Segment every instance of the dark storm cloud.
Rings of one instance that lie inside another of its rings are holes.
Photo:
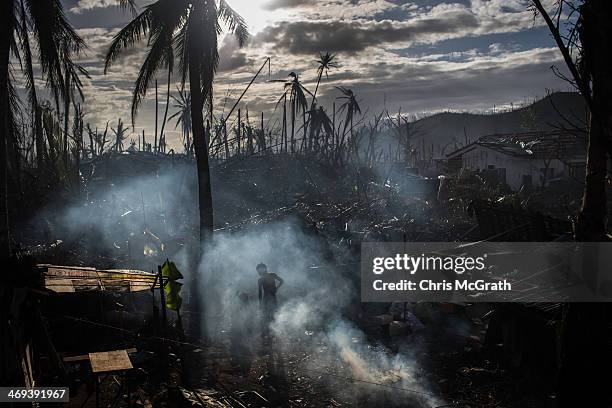
[[[264,4],[264,9],[269,10],[274,10],[286,8],[293,8],[306,5],[310,5],[315,2],[312,0],[271,0]]]
[[[237,41],[234,36],[226,36],[219,49],[219,71],[222,72],[232,71],[245,66],[250,65],[245,52],[240,49]]]
[[[501,105],[512,101],[517,102],[528,99],[536,95],[543,96],[547,89],[568,91],[568,85],[561,82],[551,73],[550,66],[555,63],[565,74],[560,56],[555,48],[530,50],[516,53],[508,52],[498,56],[485,54],[474,57],[471,61],[458,63],[448,62],[420,62],[416,60],[404,64],[391,62],[385,63],[365,62],[365,73],[361,75],[341,72],[335,73],[332,79],[338,81],[345,80],[355,92],[363,107],[368,107],[371,113],[376,113],[383,109],[383,100],[391,111],[396,110],[401,106],[403,111],[419,113],[435,111],[443,109],[470,110],[490,109],[494,104]],[[320,101],[328,104],[337,96],[335,90],[324,86]],[[373,82],[370,78],[377,78]]]
[[[295,54],[311,54],[322,50],[353,53],[361,51],[369,47],[385,44],[426,41],[428,37],[452,33],[478,27],[479,23],[476,17],[467,10],[461,10],[448,14],[443,18],[429,18],[406,23],[386,20],[382,21],[346,21],[342,20],[328,21],[306,21],[284,22],[268,27],[255,37],[255,42],[266,43],[271,43],[279,48]]]

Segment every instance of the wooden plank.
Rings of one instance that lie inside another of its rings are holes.
[[[89,353],[89,357],[91,364],[93,373],[120,371],[132,369],[133,367],[128,355],[127,350],[114,350],[105,352]]]
[[[65,362],[76,362],[90,360],[89,354],[85,355],[81,355],[64,357],[61,359]],[[137,352],[137,348],[132,348],[124,350],[128,353],[128,354]]]
[[[75,292],[75,288],[71,279],[63,279],[45,278],[45,287],[50,290],[57,293],[71,293]]]

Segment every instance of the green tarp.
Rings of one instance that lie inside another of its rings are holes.
[[[174,262],[167,260],[162,266],[162,276],[166,282],[164,289],[165,295],[166,306],[168,309],[177,311],[180,310],[182,303],[182,299],[180,295],[181,288],[183,284],[176,280],[181,279],[184,277],[179,271]]]

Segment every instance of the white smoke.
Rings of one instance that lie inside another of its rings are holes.
[[[323,375],[336,371],[351,387],[355,387],[355,395],[362,397],[384,391],[397,397],[388,397],[390,405],[411,401],[409,406],[430,407],[440,405],[441,401],[435,397],[419,374],[420,369],[415,358],[406,354],[393,354],[380,345],[371,345],[362,331],[344,316],[358,306],[358,265],[348,274],[323,259],[324,238],[305,232],[302,222],[295,220],[286,220],[234,234],[218,234],[214,239],[214,243],[205,251],[208,255],[201,265],[203,299],[207,299],[205,307],[207,334],[214,336],[230,327],[232,312],[238,303],[237,293],[247,293],[251,301],[251,308],[256,309],[258,275],[254,269],[259,262],[267,263],[269,271],[278,274],[285,282],[278,292],[279,307],[270,328],[276,341],[275,346],[287,354],[304,353],[313,356],[313,360],[303,362],[303,368]],[[251,342],[251,348],[256,348],[255,342]]]

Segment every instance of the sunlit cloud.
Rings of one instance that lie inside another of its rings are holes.
[[[245,48],[240,48],[232,37],[223,35],[219,41],[220,64],[215,83],[215,112],[227,112],[267,57],[271,57],[270,70],[266,67],[242,100],[241,106],[251,112],[264,112],[267,120],[278,118],[276,103],[283,92],[283,85],[269,80],[286,78],[289,72],[297,72],[306,87],[314,89],[317,76],[315,60],[319,51],[336,52],[341,66],[324,79],[319,90],[319,102],[330,105],[337,96],[335,86],[350,86],[359,97],[364,108],[370,112],[379,110],[383,105],[392,110],[402,107],[411,112],[429,112],[447,108],[480,109],[544,94],[546,89],[567,89],[566,85],[551,73],[550,65],[562,66],[561,58],[547,32],[535,23],[526,0],[461,1],[345,0],[228,0],[229,4],[245,18],[252,36]],[[66,0],[69,18],[79,18],[80,33],[90,48],[80,62],[90,71],[91,79],[85,81],[86,120],[99,127],[121,116],[129,123],[132,88],[146,51],[146,43],[127,51],[107,74],[103,73],[103,59],[112,38],[120,27],[115,21],[106,21],[100,18],[100,11],[116,8],[115,0]],[[135,123],[135,131],[154,129],[154,89],[147,96]],[[160,105],[165,107],[166,80],[162,71],[158,78]],[[178,78],[172,78],[171,89],[174,93],[179,84]],[[171,141],[179,136],[170,125]],[[142,0],[137,4],[141,7],[151,2]]]

